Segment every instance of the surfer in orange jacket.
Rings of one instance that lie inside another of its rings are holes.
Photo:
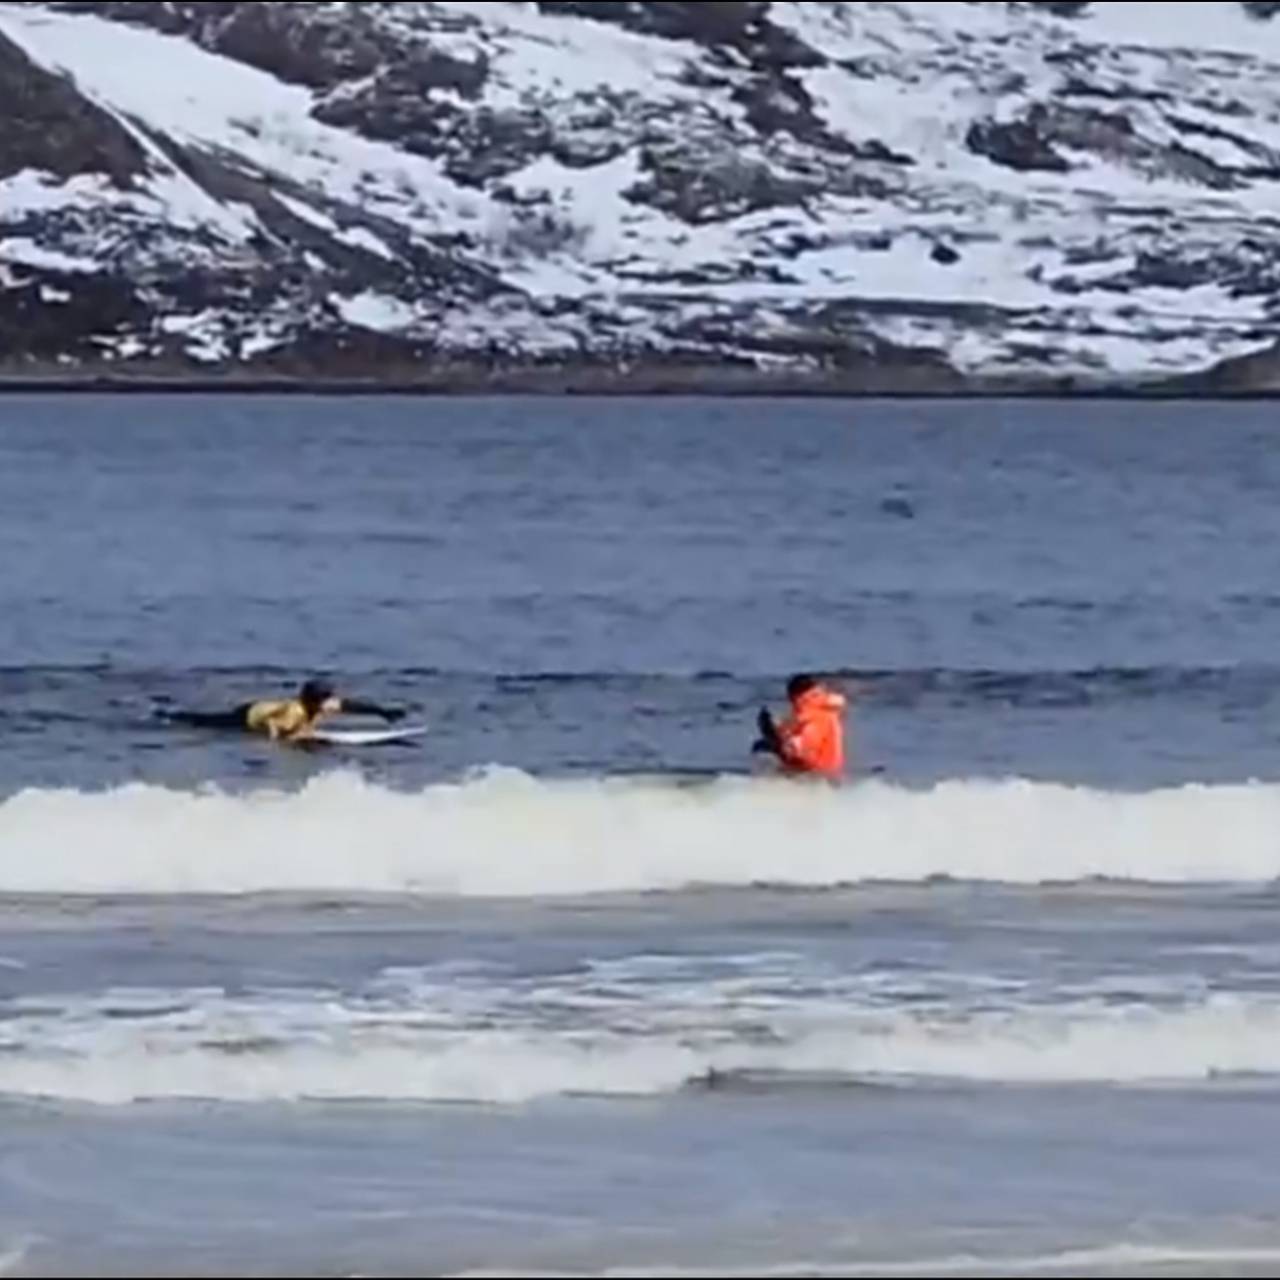
[[[776,756],[785,772],[794,775],[820,777],[835,780],[843,775],[845,767],[843,715],[847,707],[847,698],[810,675],[798,675],[789,682],[787,691],[792,714],[779,726],[767,709],[761,711],[758,722],[761,736],[754,749]]]

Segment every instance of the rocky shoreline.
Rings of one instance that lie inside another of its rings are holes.
[[[1022,378],[962,381],[936,377],[932,370],[912,372],[902,368],[803,374],[792,371],[771,372],[713,365],[665,366],[659,363],[627,368],[604,365],[514,365],[498,367],[453,362],[419,369],[284,373],[235,369],[193,372],[162,368],[100,366],[73,371],[54,366],[0,372],[0,396],[20,394],[105,394],[386,396],[478,397],[483,396],[794,398],[871,399],[1015,399],[1236,400],[1280,398],[1280,353],[1248,368],[1219,369],[1196,375],[1144,382]]]

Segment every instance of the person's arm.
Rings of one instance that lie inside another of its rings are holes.
[[[344,698],[340,699],[342,712],[358,715],[370,715],[379,717],[388,723],[396,723],[404,719],[407,713],[403,710],[396,708],[386,708],[376,703],[367,700]]]
[[[778,735],[780,759],[789,766],[804,768],[809,766],[815,754],[821,732],[820,728],[816,723],[784,725]]]
[[[265,733],[272,742],[294,742],[310,737],[313,727],[300,704],[289,702],[259,704],[250,712],[249,721],[252,728]]]
[[[282,740],[293,741],[307,734],[309,727],[304,717],[291,715],[288,709],[282,707],[266,717],[263,723],[270,740],[277,743]]]

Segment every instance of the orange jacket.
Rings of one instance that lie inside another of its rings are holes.
[[[847,706],[845,697],[829,689],[818,687],[803,695],[793,706],[793,714],[779,729],[782,764],[791,772],[837,777],[844,772],[845,764],[843,714]]]

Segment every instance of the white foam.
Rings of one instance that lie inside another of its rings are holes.
[[[25,1261],[30,1249],[30,1242],[22,1242],[11,1246],[4,1246],[3,1252],[0,1252],[0,1275],[14,1274]]]
[[[844,994],[765,991],[750,980],[586,987],[552,975],[535,984],[470,988],[465,980],[411,984],[402,993],[266,992],[234,997],[215,991],[134,993],[7,1003],[0,1053],[0,1095],[60,1098],[111,1106],[172,1097],[244,1102],[305,1099],[520,1104],[557,1095],[650,1096],[671,1093],[700,1080],[751,1075],[771,1080],[936,1081],[999,1084],[1202,1084],[1220,1077],[1280,1077],[1280,1004],[1271,996],[1225,996],[1169,1008],[1139,1003],[1119,1007],[1099,1000],[981,1010],[965,997],[950,1006],[879,1008],[852,982]]]
[[[718,1267],[713,1270],[665,1267],[660,1270],[629,1267],[625,1272],[616,1270],[539,1272],[467,1270],[456,1274],[466,1280],[541,1280],[552,1277],[600,1277],[605,1280],[626,1275],[634,1280],[656,1280],[660,1277],[674,1277],[680,1280],[710,1280],[714,1277],[759,1277],[763,1280],[813,1280],[820,1277],[858,1278],[863,1277],[1000,1277],[1112,1275],[1254,1275],[1280,1262],[1280,1247],[1192,1247],[1122,1243],[1057,1252],[1022,1255],[969,1253],[922,1259],[868,1261],[862,1256],[844,1261],[807,1261],[739,1270],[732,1267]]]
[[[729,779],[695,789],[617,780],[542,782],[510,770],[414,793],[394,792],[347,773],[325,774],[299,792],[193,793],[140,785],[100,793],[30,790],[0,804],[0,893],[236,894],[271,891],[405,892],[473,896],[567,894],[679,889],[693,884],[827,886],[873,880],[918,881],[937,876],[1028,884],[1102,877],[1158,883],[1272,881],[1280,872],[1280,787],[1274,785],[1192,786],[1135,795],[1023,781],[955,781],[917,792],[876,783],[840,790],[761,780]]]
[[[1252,1268],[1274,1267],[1280,1260],[1280,1248],[1190,1248],[1173,1245],[1120,1244],[1026,1256],[955,1256],[923,1261],[841,1267],[839,1274],[846,1277],[941,1276],[1011,1276],[1154,1275],[1166,1270],[1175,1275],[1232,1275],[1238,1267],[1241,1274],[1261,1274]]]

